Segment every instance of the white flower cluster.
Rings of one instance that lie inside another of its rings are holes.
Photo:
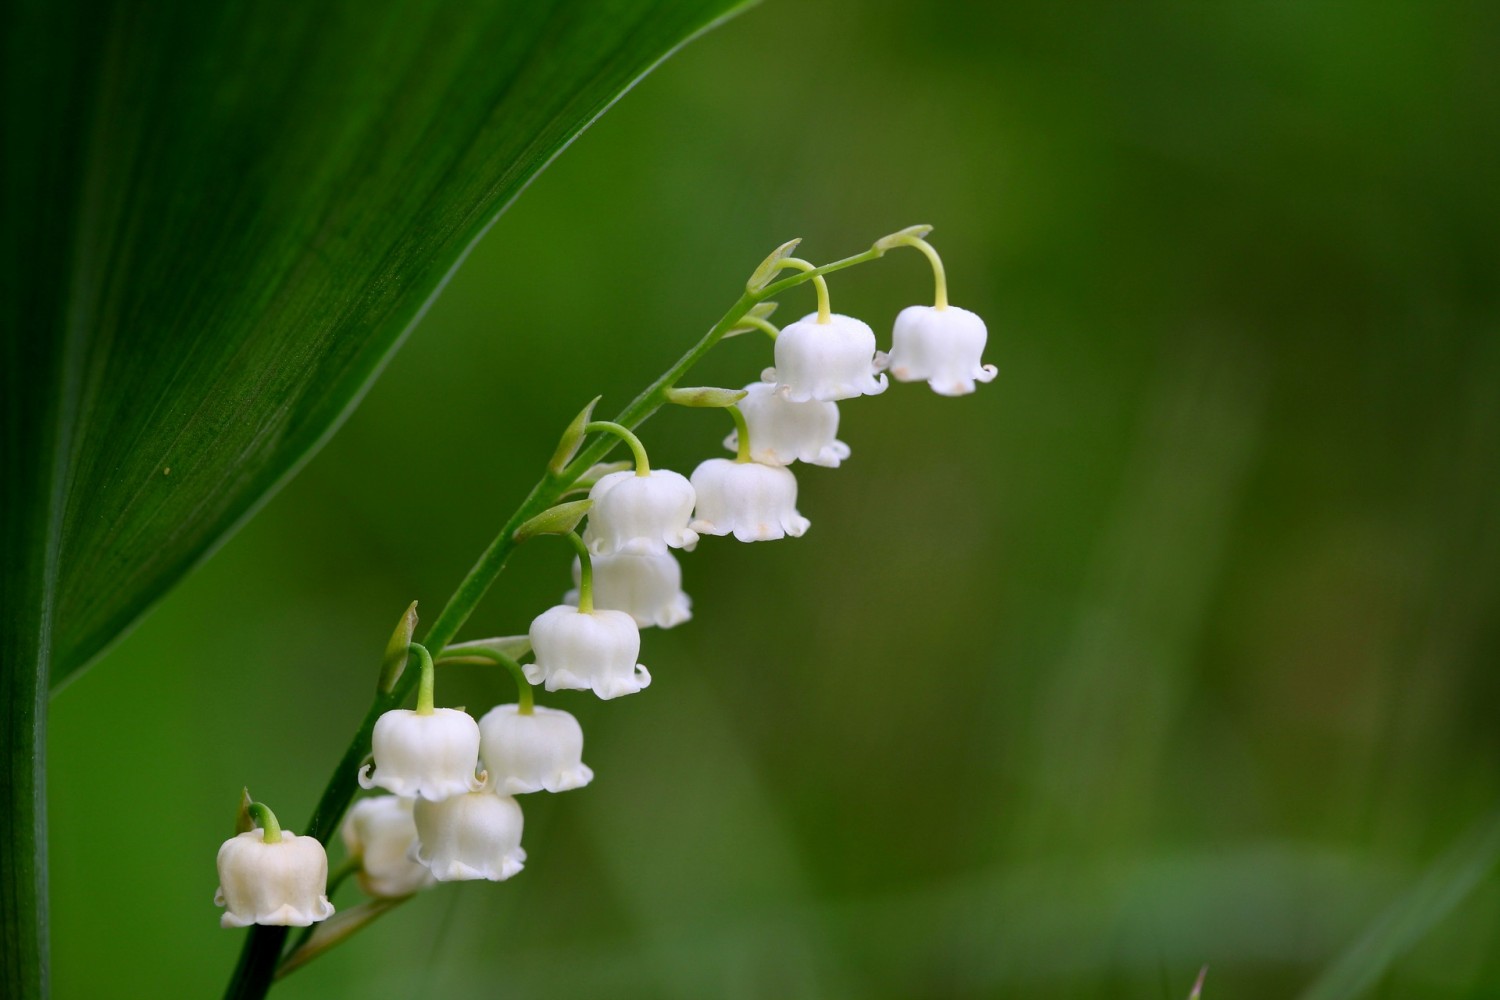
[[[617,423],[586,424],[582,430],[620,435],[636,453],[635,469],[605,474],[590,487],[587,519],[574,565],[575,589],[532,621],[528,635],[534,662],[508,665],[525,676],[519,703],[496,706],[477,721],[462,710],[431,707],[431,659],[427,658],[417,710],[391,710],[378,717],[371,740],[373,762],[359,773],[359,784],[390,793],[358,802],[343,823],[342,836],[365,892],[373,897],[402,898],[440,881],[510,878],[524,867],[523,814],[514,795],[581,788],[594,776],[582,760],[583,732],[568,712],[533,705],[529,683],[549,691],[586,690],[604,700],[641,692],[652,678],[639,659],[642,627],[669,628],[689,620],[692,610],[673,549],[692,551],[703,535],[732,536],[744,543],[802,536],[810,524],[797,510],[796,462],[837,468],[851,453],[839,439],[839,401],[886,391],[885,368],[899,381],[926,381],[938,394],[962,395],[996,376],[994,367],[981,362],[987,331],[977,315],[949,305],[937,262],[938,305],[907,307],[896,319],[890,356],[877,352],[875,335],[867,323],[828,311],[825,287],[820,286],[820,310],[775,332],[775,365],[742,391],[681,390],[716,394],[719,401],[687,405],[733,405],[737,429],[725,442],[736,458],[708,458],[688,476],[649,467],[640,439]],[[229,841],[219,853],[225,926],[253,923],[306,924],[328,917],[326,857],[316,839],[285,834],[277,844],[253,831]]]

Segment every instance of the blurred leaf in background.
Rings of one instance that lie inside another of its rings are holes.
[[[736,0],[458,3],[394,0],[375,3],[16,3],[3,14],[5,125],[3,329],[4,415],[4,774],[0,807],[8,827],[0,872],[9,888],[0,925],[7,995],[35,995],[45,930],[25,926],[45,891],[44,868],[29,857],[40,828],[40,737],[47,686],[66,682],[234,529],[329,436],[474,242],[533,176],[657,60],[737,5]],[[387,465],[383,475],[396,482],[417,472]]]
[[[239,943],[215,924],[211,854],[242,784],[304,813],[358,717],[392,619],[411,599],[442,600],[551,454],[559,430],[597,392],[606,411],[639,388],[720,313],[767,250],[800,235],[799,254],[826,260],[910,222],[934,222],[955,302],[987,318],[999,379],[962,401],[907,385],[845,407],[839,435],[854,451],[840,470],[798,470],[807,537],[760,547],[704,543],[683,564],[694,620],[642,638],[652,689],[601,711],[584,697],[548,700],[580,716],[596,781],[587,791],[527,804],[527,871],[502,887],[465,886],[420,898],[277,988],[304,997],[1074,997],[1183,998],[1206,961],[1208,1000],[1297,996],[1352,952],[1368,956],[1372,996],[1460,999],[1500,993],[1500,887],[1491,868],[1465,864],[1462,895],[1428,878],[1500,800],[1500,519],[1500,295],[1493,262],[1500,226],[1500,10],[1491,5],[910,3],[768,3],[675,58],[550,169],[483,243],[343,432],[262,515],[54,705],[53,748],[55,780],[58,995],[109,998],[142,981],[191,996],[215,989]],[[571,584],[564,554],[521,550],[469,634],[515,634]],[[925,266],[913,253],[837,277],[833,305],[877,326],[930,293]],[[683,471],[718,450],[727,430],[710,413],[665,412],[644,430],[654,464]],[[763,339],[733,339],[701,369],[703,384],[743,385],[771,361]],[[502,678],[461,666],[445,678],[445,699],[477,709],[511,697]],[[106,872],[88,858],[107,829],[118,859]],[[779,322],[811,309],[811,295],[784,302]],[[153,827],[119,825],[131,808],[150,810]]]

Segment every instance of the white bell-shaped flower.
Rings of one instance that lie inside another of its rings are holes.
[[[619,552],[664,552],[669,547],[692,551],[699,536],[688,527],[695,501],[694,490],[687,478],[670,470],[654,469],[644,476],[631,471],[615,472],[602,477],[589,492],[593,502],[583,538],[594,555],[607,555]]]
[[[357,877],[364,892],[372,897],[395,898],[410,895],[432,885],[434,881],[429,869],[409,857],[417,837],[413,813],[415,800],[394,795],[382,795],[360,800],[352,808],[341,826],[341,835],[349,855],[360,859],[361,867]]]
[[[976,381],[988,383],[998,374],[995,366],[982,363],[982,354],[987,341],[987,329],[982,319],[973,312],[953,306],[941,308],[917,305],[905,308],[898,314],[893,330],[893,344],[889,359],[891,374],[901,382],[925,381],[939,394],[954,396],[973,393]]]
[[[839,422],[839,411],[836,403],[817,400],[794,402],[776,392],[776,387],[766,382],[756,382],[745,387],[748,394],[737,404],[748,426],[751,445],[750,458],[756,462],[772,465],[788,465],[795,461],[835,468],[851,454],[848,445],[836,439]],[[738,449],[738,432],[731,432],[724,445],[731,450]]]
[[[373,763],[360,771],[359,782],[363,788],[381,787],[399,796],[436,801],[482,788],[482,780],[476,777],[480,737],[477,722],[463,710],[438,708],[427,714],[401,709],[386,712],[377,719],[372,735]]]
[[[638,553],[621,552],[613,555],[593,557],[593,595],[595,608],[624,611],[631,616],[640,628],[652,627],[670,628],[691,619],[691,600],[681,588],[682,570],[676,558],[669,552]],[[574,588],[565,594],[564,603],[576,606],[579,599],[580,566],[576,558],[573,565]]]
[[[775,368],[766,370],[763,379],[777,384],[777,391],[790,401],[803,402],[811,400],[832,401],[883,392],[887,386],[885,377],[879,374],[884,357],[877,355],[875,336],[870,327],[858,319],[833,313],[827,323],[819,323],[817,314],[811,314],[783,328],[774,343]]]
[[[801,537],[811,523],[796,510],[797,483],[792,471],[783,467],[715,458],[701,463],[690,477],[699,497],[692,527],[701,533],[720,536],[732,533],[738,540],[747,542],[779,539],[786,536]]]
[[[593,779],[593,771],[582,762],[583,732],[576,718],[568,712],[534,705],[530,713],[522,713],[518,704],[505,704],[494,707],[480,719],[482,758],[489,776],[489,787],[504,794],[513,795],[540,791],[559,792],[583,787]]]
[[[418,838],[412,853],[413,859],[426,866],[437,881],[486,879],[497,882],[508,879],[522,870],[527,854],[521,846],[523,816],[520,806],[513,798],[486,790],[459,795],[437,802],[423,800],[415,803],[414,818]]]
[[[586,612],[567,605],[559,605],[545,611],[534,620],[529,631],[535,662],[523,665],[524,676],[533,684],[542,683],[548,691],[565,690],[591,690],[603,700],[638,692],[649,685],[651,679],[648,670],[636,661],[640,645],[639,629],[632,616],[622,611],[595,608]]]
[[[220,884],[214,902],[227,910],[221,917],[221,927],[243,927],[251,924],[305,926],[327,919],[335,911],[326,894],[328,865],[324,846],[315,838],[280,830],[280,840],[265,843],[263,830],[255,829],[240,834],[223,843],[216,858]]]

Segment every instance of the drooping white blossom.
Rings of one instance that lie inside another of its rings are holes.
[[[987,341],[987,329],[982,319],[973,312],[953,306],[941,308],[917,305],[904,308],[895,320],[889,363],[891,374],[901,382],[925,381],[939,394],[954,396],[973,393],[976,382],[989,382],[998,374],[995,366],[982,363],[982,354]]]
[[[833,313],[827,323],[819,323],[817,314],[811,314],[782,329],[775,342],[775,367],[766,371],[763,378],[776,384],[778,392],[791,402],[831,401],[884,392],[887,386],[886,377],[878,374],[885,359],[876,352],[875,335],[869,326],[858,319]]]
[[[360,858],[361,866],[357,876],[362,889],[367,895],[380,898],[396,898],[412,894],[431,885],[435,881],[427,868],[411,859],[410,854],[417,836],[413,813],[415,800],[394,795],[381,795],[360,800],[352,808],[341,826],[341,835],[349,856]]]
[[[701,533],[720,536],[730,534],[744,542],[779,539],[787,536],[800,537],[811,523],[796,510],[797,483],[792,471],[783,467],[715,458],[701,462],[691,477],[699,498],[692,527]]]
[[[281,830],[279,841],[266,843],[261,829],[243,832],[223,843],[216,858],[220,884],[214,902],[227,910],[221,917],[221,927],[243,927],[251,924],[305,926],[327,919],[335,911],[327,896],[327,855],[318,839]]]
[[[480,719],[482,758],[489,776],[488,787],[504,794],[515,795],[539,791],[560,792],[585,786],[593,779],[593,771],[582,762],[583,732],[576,718],[568,712],[536,705],[528,715],[516,703],[495,706]]]
[[[776,386],[766,382],[757,382],[746,386],[747,396],[738,403],[749,429],[750,457],[756,462],[772,465],[790,465],[794,460],[836,469],[850,453],[848,445],[836,439],[839,422],[837,403],[817,400],[794,402],[776,392]],[[732,432],[724,443],[731,450],[738,449],[738,432]]]
[[[413,847],[412,858],[427,867],[435,879],[441,882],[482,879],[501,882],[522,870],[527,854],[521,846],[523,815],[519,805],[512,797],[486,790],[462,794],[438,802],[419,800],[413,809],[418,842]]]
[[[593,595],[595,608],[624,611],[632,617],[640,628],[652,627],[670,628],[691,619],[691,599],[681,588],[682,571],[677,559],[669,552],[644,553],[622,552],[609,556],[593,557]],[[575,558],[573,566],[574,589],[565,594],[564,603],[576,606],[580,597],[576,586],[580,577],[580,566]]]
[[[420,798],[436,801],[481,788],[483,783],[476,775],[480,737],[478,725],[472,717],[460,710],[438,708],[428,714],[402,709],[388,711],[377,719],[372,735],[373,763],[360,771],[359,782],[363,788],[381,787],[399,796]]]
[[[559,605],[545,611],[532,622],[529,636],[536,662],[523,665],[524,676],[533,684],[542,683],[548,691],[565,690],[591,690],[603,700],[638,692],[649,685],[651,679],[648,670],[636,661],[640,645],[639,629],[632,617],[623,611],[596,608],[588,613],[567,605]]]
[[[670,547],[692,551],[699,536],[687,526],[696,500],[689,480],[672,470],[653,469],[645,477],[631,471],[613,472],[601,478],[591,489],[589,496],[593,502],[583,537],[593,555],[609,555],[618,552],[646,553],[664,552]]]

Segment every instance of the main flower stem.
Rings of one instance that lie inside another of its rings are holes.
[[[462,581],[425,634],[424,645],[435,660],[454,638],[504,567],[516,545],[515,532],[526,522],[554,505],[588,469],[603,459],[620,442],[612,434],[597,434],[561,472],[548,472],[536,483]],[[666,393],[759,303],[817,277],[882,257],[884,250],[874,247],[858,254],[776,281],[755,292],[746,291],[698,342],[624,408],[612,422],[632,431],[666,403]],[[403,704],[418,684],[419,671],[406,670],[387,693],[378,693],[331,776],[308,824],[308,834],[327,844],[357,791],[357,771],[370,752],[372,729],[380,715]],[[269,990],[289,932],[286,927],[257,925],[251,928],[225,992],[225,1000],[261,1000]]]

